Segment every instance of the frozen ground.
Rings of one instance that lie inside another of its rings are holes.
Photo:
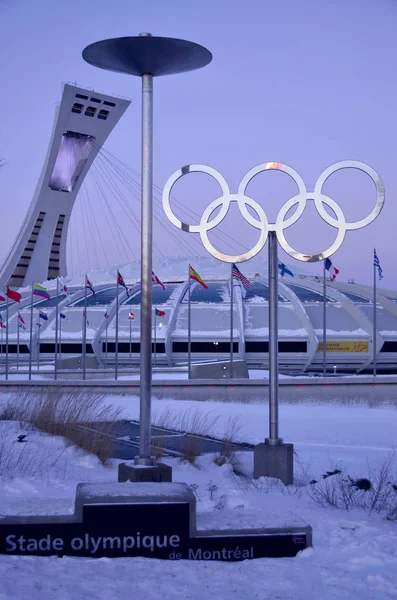
[[[174,480],[196,485],[198,524],[201,529],[220,528],[257,527],[300,518],[313,526],[314,546],[293,559],[261,559],[240,563],[198,562],[165,562],[149,559],[93,559],[18,557],[0,556],[0,599],[32,600],[143,599],[147,600],[170,599],[202,600],[212,597],[217,599],[348,600],[380,600],[397,598],[397,524],[359,510],[347,511],[319,507],[310,497],[307,482],[340,462],[351,475],[368,476],[368,469],[377,470],[396,441],[396,410],[305,405],[298,406],[284,405],[280,408],[281,432],[286,441],[294,441],[296,452],[296,485],[286,488],[270,480],[254,481],[236,477],[229,466],[217,467],[210,456],[200,457],[197,467],[172,461]],[[0,490],[0,513],[5,514],[40,514],[72,512],[76,483],[84,481],[97,482],[116,481],[117,463],[104,468],[93,458],[65,445],[61,438],[52,438],[9,422],[0,422],[0,464],[4,467]],[[238,416],[241,424],[240,438],[251,443],[262,440],[267,430],[267,410],[259,405],[168,401],[154,401],[154,412],[177,420],[181,415],[208,414],[214,422],[214,433],[222,437],[230,417]],[[108,398],[112,403],[124,406],[126,417],[138,417],[138,398],[117,396]],[[245,470],[252,475],[252,453],[242,453],[240,459]],[[20,433],[27,433],[27,443],[19,444],[15,440]]]

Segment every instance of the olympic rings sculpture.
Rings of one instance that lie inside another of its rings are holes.
[[[385,191],[383,181],[377,172],[369,166],[359,161],[340,161],[325,169],[316,182],[314,192],[307,192],[304,182],[298,173],[287,165],[277,162],[269,162],[258,165],[249,171],[240,182],[237,194],[231,194],[227,182],[217,170],[205,165],[188,165],[174,172],[165,184],[162,196],[163,208],[169,220],[178,228],[184,231],[200,234],[203,245],[212,256],[224,262],[243,262],[254,257],[265,246],[269,231],[274,231],[281,246],[290,256],[304,262],[315,262],[323,260],[337,251],[341,245],[348,230],[357,230],[370,224],[381,212],[385,199]],[[367,174],[375,184],[377,197],[375,205],[371,212],[363,219],[350,223],[346,221],[343,211],[335,201],[322,193],[324,183],[333,173],[346,168],[357,169]],[[198,225],[190,225],[177,218],[171,209],[170,200],[172,188],[181,177],[192,172],[206,173],[216,180],[221,189],[222,195],[210,203],[204,211]],[[291,247],[285,238],[284,230],[296,223],[303,214],[308,200],[313,200],[318,213],[325,222],[338,230],[335,241],[320,254],[304,254]],[[269,223],[266,214],[258,202],[246,195],[246,189],[251,180],[262,171],[281,170],[295,181],[299,193],[287,201],[280,210],[274,223]],[[244,254],[232,256],[218,251],[209,240],[208,232],[216,227],[226,216],[232,202],[236,202],[243,218],[260,232],[258,242]],[[287,214],[297,204],[294,214],[285,219]],[[218,207],[221,207],[217,215],[210,221],[211,216]],[[248,211],[247,206],[251,207],[258,217],[256,218]],[[327,212],[325,204],[334,212],[335,218]]]

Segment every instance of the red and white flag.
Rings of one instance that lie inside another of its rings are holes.
[[[152,270],[152,282],[155,283],[159,284],[165,291],[166,287]]]

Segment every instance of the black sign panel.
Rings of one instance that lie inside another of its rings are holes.
[[[160,502],[149,504],[91,504],[83,507],[83,522],[57,522],[63,517],[54,517],[54,522],[38,523],[0,523],[0,553],[11,555],[36,555],[81,556],[94,558],[105,557],[147,557],[176,560],[209,560],[236,561],[264,557],[285,557],[294,556],[307,545],[306,534],[283,533],[279,534],[260,534],[233,536],[219,534],[208,536],[189,537],[190,508],[188,503],[167,503]]]

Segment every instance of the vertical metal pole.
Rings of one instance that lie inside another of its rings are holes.
[[[30,321],[30,332],[29,353],[29,375],[28,377],[30,382],[32,375],[32,355],[33,349],[32,345],[33,329],[33,284],[32,282],[31,299]]]
[[[55,330],[55,354],[54,375],[54,379],[57,380],[58,360],[58,333],[59,311],[59,305],[58,301],[59,287],[59,279],[57,276],[56,297],[56,309]]]
[[[326,362],[327,358],[326,345],[326,278],[325,259],[323,262],[323,377],[327,376],[326,375]]]
[[[59,322],[59,359],[61,362],[62,358],[62,319],[60,319]]]
[[[152,295],[152,221],[153,217],[152,200],[153,139],[153,76],[145,73],[142,77],[142,121],[141,192],[142,196],[141,205],[141,318],[140,326],[141,342],[140,381],[140,438],[139,455],[136,459],[137,464],[143,464],[150,465],[154,463],[151,454],[151,395],[152,373],[152,329],[151,325]]]
[[[40,310],[39,308],[37,315],[37,325],[38,329],[37,342],[37,369],[39,372],[40,362],[40,331],[41,327],[40,318]]]
[[[20,333],[20,312],[18,309],[17,318],[17,363],[16,361],[17,372],[18,374],[19,368],[19,351]]]
[[[115,325],[116,329],[115,338],[115,380],[119,379],[118,378],[118,333],[119,311],[119,289],[118,278],[117,276],[117,280],[116,305],[116,312]]]
[[[132,320],[129,313],[129,357],[130,369],[132,369]]]
[[[9,299],[7,295],[6,300],[6,349],[5,370],[5,379],[8,380],[8,353],[9,327]]]
[[[231,264],[231,271],[230,286],[231,300],[230,323],[230,378],[233,378],[233,340],[234,338],[233,333],[234,329],[233,318],[233,312],[234,308],[233,306],[234,300],[233,277],[233,264]]]
[[[376,267],[374,264],[373,269],[374,270],[373,277],[373,376],[376,377],[377,365],[377,354],[376,350],[377,330],[377,323],[376,302],[377,298],[376,287]]]
[[[84,381],[86,378],[86,346],[87,334],[86,330],[87,320],[87,276],[85,273],[84,288],[84,303],[83,324],[82,322],[83,328],[83,337],[82,360],[82,375]]]
[[[156,368],[156,340],[157,324],[156,313],[156,309],[154,309],[154,365]]]
[[[106,319],[105,338],[105,369],[107,369],[108,348],[108,318]]]
[[[277,241],[276,232],[272,231],[269,234],[268,244],[269,244],[268,252],[269,286],[269,438],[266,439],[266,443],[270,445],[278,445],[283,442],[279,437],[278,427],[279,423],[278,414],[278,272]]]
[[[189,265],[188,284],[188,377],[190,380],[191,376],[191,288],[190,271],[190,267]]]

